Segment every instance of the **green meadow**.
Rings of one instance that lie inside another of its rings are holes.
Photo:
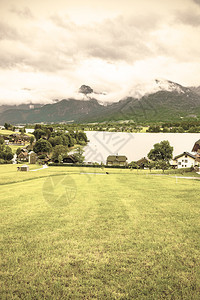
[[[133,170],[57,167],[52,167],[34,172],[16,172],[16,165],[0,165],[1,233],[1,299],[200,299],[199,226],[200,198],[200,180],[179,178],[175,178],[168,175],[162,176],[156,176],[146,172],[138,172]],[[32,165],[31,170],[41,167]]]

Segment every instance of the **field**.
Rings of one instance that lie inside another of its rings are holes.
[[[3,129],[5,130],[0,130],[0,135],[8,135],[8,136],[12,134],[22,134],[19,132],[14,132],[10,130],[7,130]],[[25,133],[25,135],[27,135],[31,137],[32,136],[34,135],[30,133]]]
[[[2,228],[1,299],[200,299],[199,230],[200,192],[200,180],[179,179],[168,176],[153,176],[146,172],[114,169],[107,170],[90,168],[51,167],[35,172],[16,172],[16,165],[0,165],[0,191]],[[31,165],[31,170],[40,167]]]

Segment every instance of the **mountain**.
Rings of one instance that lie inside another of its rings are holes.
[[[64,121],[73,122],[78,122],[83,119],[87,118],[87,115],[91,116],[94,111],[98,111],[101,114],[104,107],[98,103],[96,99],[92,99],[88,101],[80,100],[69,99],[65,99],[53,104],[48,104],[41,107],[30,110],[15,109],[11,109],[7,110],[0,114],[0,124],[4,124],[5,122],[15,124],[19,123],[26,124],[24,123],[55,122],[60,122]]]
[[[200,95],[200,86],[196,87],[190,87],[191,90],[199,95]]]
[[[8,123],[17,124],[47,122],[92,122],[110,120],[128,120],[153,122],[160,121],[172,121],[190,117],[196,117],[200,118],[200,95],[191,88],[185,87],[171,81],[156,79],[149,92],[138,98],[131,96],[125,98],[119,101],[106,106],[102,105],[95,99],[90,99],[86,101],[82,100],[69,99],[65,99],[55,103],[45,105],[32,109],[9,109],[0,114],[0,124]]]

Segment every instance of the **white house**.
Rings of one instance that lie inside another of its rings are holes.
[[[178,170],[180,168],[188,168],[193,167],[199,164],[197,160],[196,162],[196,156],[193,155],[188,152],[185,152],[179,155],[174,158],[174,161],[176,161],[177,165]]]

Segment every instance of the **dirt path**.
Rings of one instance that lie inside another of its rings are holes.
[[[43,167],[38,169],[30,170],[31,171],[37,171],[42,170],[48,168],[48,165],[44,164],[46,165],[43,165]]]

